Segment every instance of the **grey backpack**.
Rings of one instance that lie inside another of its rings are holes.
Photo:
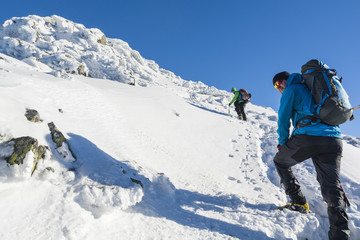
[[[316,104],[314,117],[319,118],[323,122],[330,125],[339,125],[351,118],[353,113],[351,105],[349,101],[349,97],[342,85],[342,79],[337,76],[336,70],[330,68],[321,61],[313,59],[304,64],[301,69],[302,76],[305,82],[304,82],[311,92],[315,103]]]

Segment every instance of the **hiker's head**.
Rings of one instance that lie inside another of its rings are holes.
[[[286,86],[286,81],[290,75],[290,73],[284,71],[275,75],[273,79],[273,84],[276,89],[281,93],[283,92]]]
[[[236,88],[231,88],[231,92],[234,93],[236,92]]]

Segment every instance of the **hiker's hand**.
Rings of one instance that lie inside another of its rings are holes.
[[[277,147],[278,151],[279,150],[283,147],[282,146],[278,144]]]

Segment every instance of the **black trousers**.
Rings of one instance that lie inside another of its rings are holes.
[[[246,103],[247,102],[241,102],[235,101],[234,103],[235,107],[235,111],[236,111],[239,117],[243,117],[241,118],[246,121],[245,107]]]
[[[317,179],[320,184],[322,196],[328,207],[328,214],[330,226],[329,234],[329,239],[334,240],[350,239],[350,231],[348,227],[348,217],[345,210],[345,197],[340,182],[340,169],[342,153],[342,143],[341,139],[331,137],[302,135],[295,135],[283,146],[275,156],[274,161],[277,171],[285,188],[286,193],[290,198],[292,202],[299,204],[304,204],[306,200],[300,189],[300,185],[292,171],[291,167],[311,157],[317,173]]]

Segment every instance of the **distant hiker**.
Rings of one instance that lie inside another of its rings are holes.
[[[300,189],[300,184],[292,171],[291,167],[311,157],[317,173],[317,179],[320,184],[322,196],[328,207],[328,213],[330,228],[328,235],[330,240],[337,240],[350,239],[350,231],[348,225],[349,219],[345,209],[346,205],[349,203],[343,190],[340,183],[340,166],[342,154],[342,139],[339,126],[334,126],[325,124],[320,121],[310,121],[306,124],[299,125],[300,120],[313,115],[314,107],[314,102],[311,93],[305,84],[298,84],[303,80],[301,74],[296,73],[292,74],[284,71],[275,75],[273,79],[273,86],[282,94],[278,114],[278,128],[279,140],[278,151],[274,158],[274,162],[278,173],[285,188],[286,193],[290,199],[290,203],[284,206],[289,209],[305,213],[309,212],[309,207],[305,197]],[[294,129],[290,137],[290,118],[292,121]]]
[[[235,95],[234,96],[232,100],[229,104],[229,107],[233,102],[235,106],[235,111],[237,112],[239,119],[241,119],[245,121],[247,120],[245,112],[245,105],[250,101],[251,95],[252,94],[247,93],[247,91],[243,89],[241,89],[238,91],[237,92],[236,88],[231,88],[231,92]]]

